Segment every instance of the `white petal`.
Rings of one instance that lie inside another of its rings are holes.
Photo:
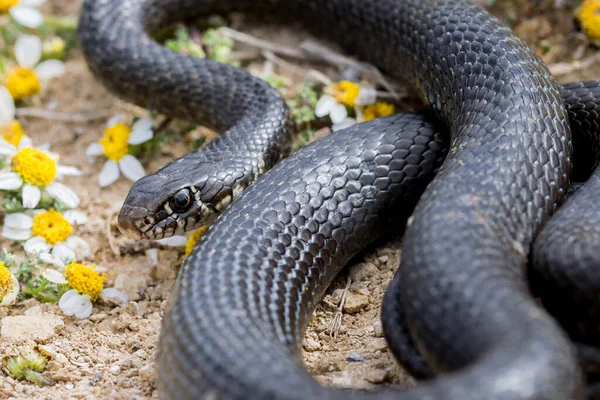
[[[20,290],[20,286],[18,281],[16,277],[12,276],[12,280],[13,290],[5,296],[4,297],[0,303],[0,306],[9,306],[15,303]]]
[[[86,156],[88,157],[92,157],[99,156],[104,154],[104,150],[102,145],[96,142],[89,145],[86,151]]]
[[[105,187],[113,183],[118,179],[120,174],[119,170],[119,166],[116,162],[111,160],[107,160],[104,165],[98,177],[98,182],[101,187]]]
[[[52,249],[51,253],[53,257],[61,261],[66,264],[76,259],[76,255],[72,248],[65,243],[61,242],[55,245]]]
[[[64,293],[60,300],[59,301],[59,307],[61,302],[67,302],[71,300],[74,296],[78,295],[78,294],[77,290],[73,289],[71,289]]]
[[[113,303],[120,306],[126,305],[129,300],[129,297],[127,293],[113,288],[107,288],[102,290],[100,296],[104,301]]]
[[[31,229],[33,225],[33,218],[28,215],[24,213],[12,213],[6,215],[4,221],[4,225],[8,227],[19,229]]]
[[[47,80],[63,75],[65,71],[65,66],[62,61],[53,59],[44,61],[37,65],[35,69],[36,74],[40,80]]]
[[[38,7],[45,3],[47,1],[45,0],[21,0],[20,3],[20,4],[33,7]]]
[[[119,162],[119,166],[121,171],[125,177],[134,182],[140,179],[145,175],[145,171],[140,161],[133,156],[128,154],[126,154]]]
[[[58,200],[64,204],[69,208],[74,208],[79,205],[80,201],[77,195],[69,188],[63,184],[58,182],[53,182],[45,188],[46,193],[51,197]]]
[[[2,229],[2,236],[8,239],[16,241],[28,240],[31,236],[31,230],[15,228],[4,225]]]
[[[63,213],[63,217],[73,225],[81,225],[86,223],[88,219],[87,215],[85,213],[75,210],[68,210]]]
[[[153,122],[150,120],[145,118],[141,118],[133,125],[130,136],[127,143],[135,145],[138,144],[143,143],[153,138],[153,132],[152,128]]]
[[[10,14],[17,22],[26,27],[34,29],[39,27],[43,22],[43,16],[41,12],[35,8],[23,5],[24,6],[17,6],[13,7],[9,10]],[[41,54],[41,47],[40,49],[40,56]],[[39,61],[39,57],[36,62]]]
[[[75,289],[73,289],[68,291],[64,294],[59,301],[59,308],[63,311],[65,315],[69,316],[74,315],[78,318],[83,319],[88,317],[91,315],[93,307],[91,303],[89,295],[79,295]]]
[[[65,267],[65,263],[59,259],[48,252],[43,252],[38,255],[38,259],[44,263],[53,265],[60,269],[61,269]]]
[[[162,245],[173,247],[181,247],[186,245],[188,239],[186,236],[180,235],[174,235],[176,236],[167,237],[162,239],[156,240],[156,242],[161,244]]]
[[[39,37],[31,35],[21,35],[16,41],[14,49],[16,59],[19,65],[23,67],[32,68],[39,62],[42,52],[42,43]],[[11,10],[11,16],[13,10],[19,7],[13,7]]]
[[[333,124],[337,124],[345,120],[348,116],[346,107],[342,104],[337,104],[332,107],[330,114],[329,115],[329,116]]]
[[[23,206],[27,208],[32,209],[36,207],[41,199],[41,190],[37,187],[26,183],[23,187],[22,194]]]
[[[44,238],[38,236],[34,236],[27,240],[24,245],[24,249],[27,254],[38,254],[44,252],[48,252],[51,247]]]
[[[9,91],[4,87],[0,85],[0,126],[3,126],[9,124],[14,120],[15,116],[15,104]]]
[[[87,258],[90,254],[91,250],[89,244],[85,240],[78,236],[70,236],[66,242],[67,246],[73,251],[74,255],[74,259],[83,259]]]
[[[17,151],[17,148],[11,144],[6,142],[3,140],[1,141],[0,142],[0,156],[10,156],[14,155]],[[21,141],[22,142],[24,138],[24,136]]]
[[[50,144],[48,143],[44,143],[35,147],[39,148],[38,149],[43,151],[47,153],[47,155],[51,157],[53,159],[58,162],[59,158],[60,158],[59,154],[52,152],[50,152]],[[32,147],[34,146],[29,146]]]
[[[42,276],[49,281],[54,283],[61,284],[67,284],[68,282],[62,273],[54,269],[50,268],[45,268],[41,273]]]
[[[331,109],[338,103],[332,96],[328,95],[323,95],[318,101],[315,108],[315,115],[320,118],[330,114]]]
[[[78,168],[71,166],[58,165],[57,168],[57,176],[78,176],[82,175],[82,173]]]
[[[361,87],[360,85],[359,94],[356,100],[356,104],[362,106],[370,105],[375,103],[377,98],[377,92],[375,87],[370,85],[366,85]]]
[[[332,131],[337,131],[343,129],[345,129],[355,124],[356,124],[356,120],[353,118],[346,118],[346,119],[339,123],[332,126]]]
[[[18,147],[20,149],[28,147],[33,147],[33,142],[31,138],[27,136],[24,136],[21,140]],[[39,146],[40,149],[42,149],[42,146]]]
[[[123,115],[118,114],[110,118],[107,122],[107,128],[108,128],[112,127],[118,123],[122,122],[124,118]]]
[[[14,190],[19,189],[23,185],[23,181],[17,173],[13,172],[5,172],[0,174],[0,190]]]

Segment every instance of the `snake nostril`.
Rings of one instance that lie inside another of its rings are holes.
[[[148,217],[146,217],[143,219],[143,223],[146,225],[152,225],[152,222],[150,218]]]

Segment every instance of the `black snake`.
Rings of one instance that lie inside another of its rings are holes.
[[[200,151],[181,158],[134,184],[118,220],[122,229],[133,236],[151,238],[168,236],[213,219],[239,194],[239,200],[221,214],[180,272],[163,324],[157,363],[162,398],[306,399],[311,398],[490,399],[584,399],[583,379],[571,342],[551,317],[535,303],[527,287],[526,268],[532,240],[564,199],[571,171],[571,138],[567,115],[559,89],[546,68],[529,47],[484,10],[459,0],[266,0],[262,1],[200,0],[89,0],[84,3],[79,30],[84,52],[92,70],[111,90],[135,103],[227,132]],[[241,194],[242,190],[289,152],[292,127],[287,107],[274,88],[238,69],[168,51],[148,36],[170,22],[199,15],[235,10],[289,14],[393,75],[413,77],[431,111],[393,116],[353,127],[325,138],[288,157]],[[299,344],[312,310],[337,272],[356,252],[387,231],[401,232],[409,215],[401,267],[389,289],[383,315],[388,339],[405,327],[393,317],[400,311],[417,348],[440,378],[404,392],[348,393],[321,387],[309,376],[298,359]],[[540,266],[535,271],[540,293],[551,289],[548,309],[571,318],[569,329],[584,338],[594,335],[598,291],[588,283],[597,258],[599,214],[592,198],[600,191],[596,180],[585,186],[543,230],[533,249]],[[576,133],[577,173],[590,175],[598,152],[598,140],[588,128],[598,128],[598,84],[586,83],[562,87]],[[592,241],[572,247],[574,237]],[[585,305],[577,317],[568,310]],[[556,300],[557,293],[571,297],[563,302]],[[442,160],[438,173],[420,197]]]

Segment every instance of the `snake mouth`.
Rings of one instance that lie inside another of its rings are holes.
[[[139,227],[134,221],[141,221],[147,213],[147,210],[143,209],[139,207],[132,207],[124,205],[120,211],[118,217],[118,227],[121,232],[125,235],[133,239],[140,240],[144,238],[144,237]]]

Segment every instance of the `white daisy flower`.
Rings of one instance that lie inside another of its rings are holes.
[[[37,255],[38,259],[62,269],[68,262],[77,258],[81,259],[89,256],[90,250],[89,244],[78,236],[72,235],[72,225],[78,220],[83,220],[78,213],[71,213],[64,216],[54,210],[43,211],[37,210],[42,212],[32,212],[33,216],[26,213],[14,213],[6,215],[2,232],[2,236],[8,239],[18,241],[25,241],[24,248],[26,254]]]
[[[349,120],[348,113],[345,105],[338,102],[334,97],[327,94],[324,94],[318,101],[316,105],[315,111],[315,115],[320,118],[327,116],[329,116],[334,127],[337,125]],[[332,129],[336,130],[335,128]]]
[[[58,164],[54,154],[30,146],[30,141],[22,138],[18,147],[6,142],[0,144],[0,156],[10,157],[10,166],[0,171],[0,190],[12,191],[20,190],[22,195],[23,207],[32,209],[38,206],[43,192],[52,198],[62,202],[67,208],[74,208],[78,206],[80,201],[77,195],[69,188],[63,184],[56,181],[66,175],[81,175],[77,168]]]
[[[8,13],[14,20],[25,27],[35,29],[42,25],[43,21],[43,15],[38,9],[46,0],[6,0],[0,3],[0,14],[4,14]]]
[[[119,177],[121,172],[128,179],[134,182],[145,175],[145,171],[140,161],[128,153],[129,145],[137,145],[148,141],[153,138],[152,121],[143,117],[138,120],[130,127],[121,121],[121,118],[117,116],[109,120],[103,137],[99,142],[91,144],[88,148],[86,154],[89,158],[104,155],[107,159],[99,175],[98,180],[100,186],[105,187],[115,182]]]
[[[22,35],[16,40],[14,51],[18,67],[9,70],[5,78],[5,86],[13,98],[17,100],[34,95],[40,92],[42,88],[42,83],[65,73],[65,67],[63,62],[59,60],[48,60],[40,62],[42,55],[42,43],[39,37],[31,35]]]
[[[89,317],[93,311],[93,307],[89,294],[79,294],[77,290],[71,289],[63,294],[60,299],[58,305],[65,315],[70,316],[74,316],[80,319],[84,319]]]
[[[119,304],[125,304],[128,300],[128,296],[117,290],[103,290],[103,285],[106,278],[106,274],[99,274],[95,269],[95,265],[89,266],[73,261],[63,269],[63,274],[71,289],[64,294],[59,301],[59,306],[64,313],[69,316],[74,315],[78,318],[86,318],[90,316],[92,312],[92,303],[97,301],[103,294],[109,301],[113,301]]]
[[[15,276],[11,272],[4,264],[3,262],[0,262],[0,306],[9,306],[15,303],[20,289],[19,283]]]
[[[22,140],[27,141],[26,144],[31,144],[31,139],[26,136],[20,123],[15,118],[16,109],[14,101],[9,91],[4,87],[0,85],[0,144],[8,144],[17,147],[20,145]],[[1,148],[0,149],[0,158],[4,155]]]
[[[365,84],[361,85],[348,81],[341,81],[332,83],[324,88],[324,93],[319,99],[315,108],[315,115],[320,118],[327,116],[331,119],[333,131],[344,129],[358,123],[357,119],[348,116],[348,107],[354,108],[356,115],[362,115],[362,108],[375,103],[377,95],[376,90],[374,86]]]

